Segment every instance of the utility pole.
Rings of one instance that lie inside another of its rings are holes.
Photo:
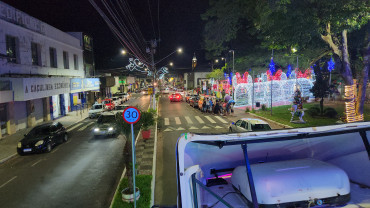
[[[270,92],[271,96],[271,100],[270,98],[271,105],[270,114],[272,117],[272,91],[273,93],[272,88],[273,74],[271,73],[274,73],[270,70],[271,85],[270,88],[271,94]],[[272,50],[272,60],[273,58],[273,48]]]
[[[157,45],[157,43],[156,39],[150,41],[151,46],[150,50],[151,60],[151,69],[153,73],[153,85],[152,102],[152,109],[156,109],[155,98],[155,88],[156,74],[156,70],[154,60],[155,49]]]
[[[253,68],[252,75],[252,110],[254,110],[254,70]]]

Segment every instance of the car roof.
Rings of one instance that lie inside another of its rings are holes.
[[[268,124],[268,123],[260,119],[250,118],[242,118],[238,120],[242,120],[250,122],[248,123],[255,124]]]

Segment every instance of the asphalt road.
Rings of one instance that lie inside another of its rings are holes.
[[[54,148],[51,153],[22,156],[18,156],[0,165],[0,207],[12,208],[33,207],[43,208],[44,207],[59,207],[63,208],[68,207],[87,207],[92,208],[109,207],[109,206],[123,170],[123,150],[125,143],[124,139],[112,138],[94,138],[91,131],[96,121],[95,119],[86,119],[68,128],[69,132],[69,141]],[[125,104],[136,106],[137,105],[146,110],[149,104],[149,96],[133,95],[132,99]]]
[[[169,100],[168,95],[163,95],[160,99],[159,110],[159,114],[162,120],[161,122],[161,128],[158,135],[157,152],[156,182],[155,197],[155,204],[160,205],[175,205],[177,201],[176,167],[176,160],[175,151],[177,139],[183,133],[191,132],[194,133],[206,133],[210,132],[215,133],[224,133],[228,132],[228,127],[231,122],[228,118],[235,119],[230,117],[217,116],[207,113],[203,113],[198,110],[191,107],[185,102],[175,102],[171,103]]]

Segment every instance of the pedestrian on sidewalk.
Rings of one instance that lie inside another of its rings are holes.
[[[209,107],[208,112],[212,113],[213,111],[213,103],[211,98],[209,101]]]
[[[216,100],[215,106],[214,109],[214,114],[218,115],[220,112],[220,104],[219,100]]]
[[[206,107],[205,112],[208,112],[209,106],[210,106],[209,99],[208,97],[205,102],[206,102]]]

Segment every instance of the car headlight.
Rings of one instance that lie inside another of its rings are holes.
[[[113,131],[114,128],[113,127],[109,127],[108,130],[109,131]]]
[[[94,131],[95,132],[99,132],[101,130],[99,128],[95,128]]]
[[[22,143],[20,142],[19,141],[17,145],[19,149],[20,148],[22,147]]]
[[[43,144],[44,142],[44,140],[39,140],[35,145],[35,146],[39,146]]]

